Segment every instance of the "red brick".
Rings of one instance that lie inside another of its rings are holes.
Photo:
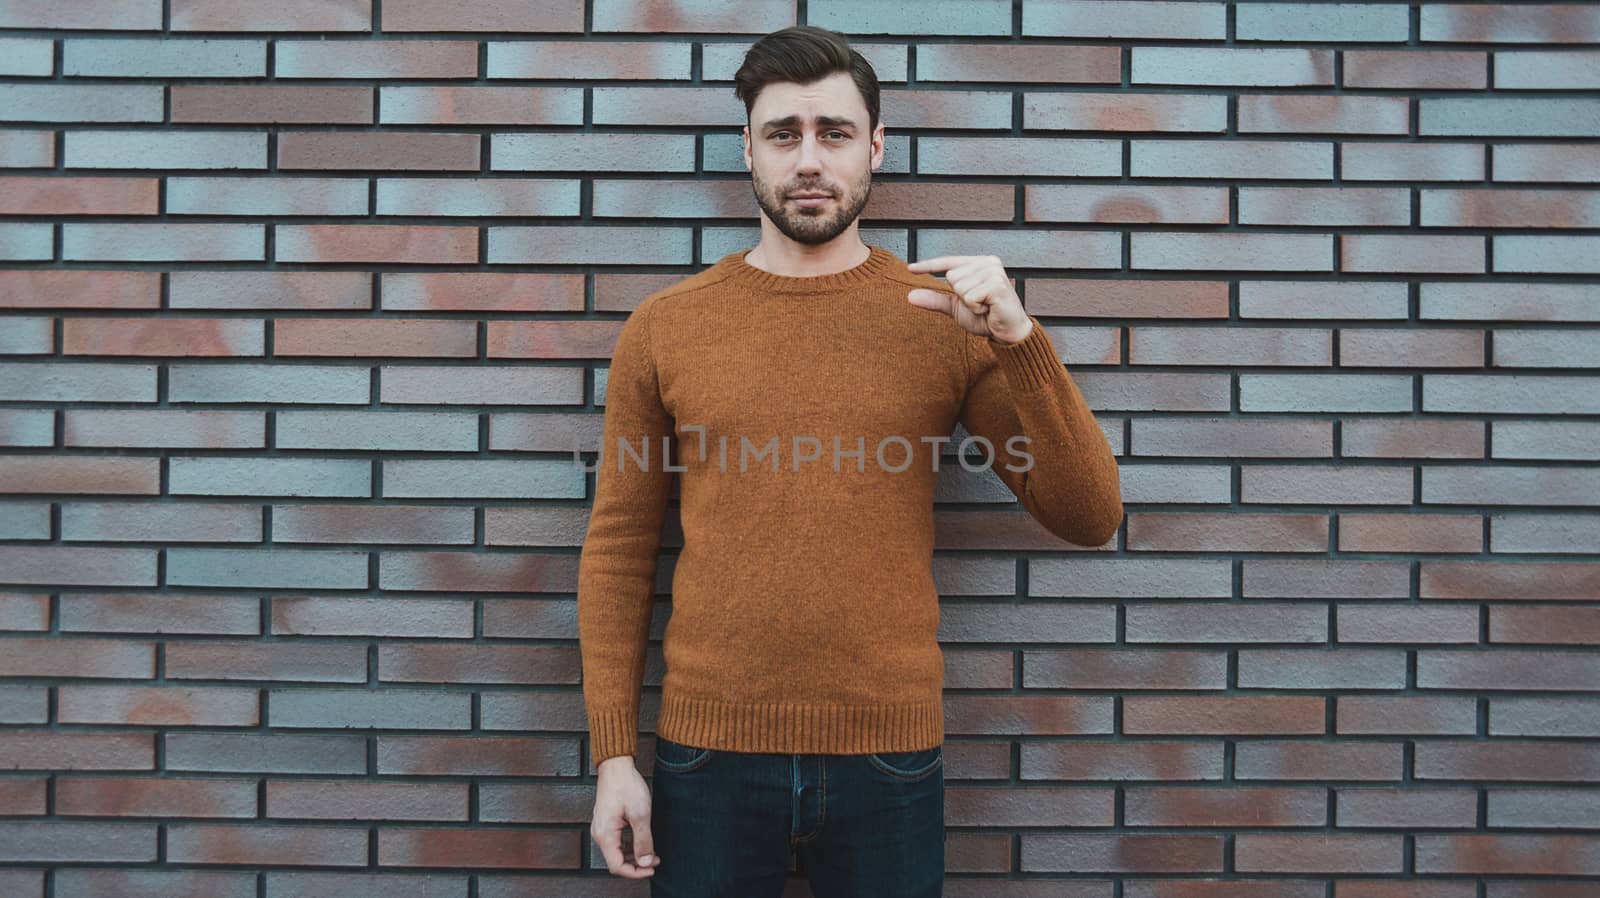
[[[432,0],[386,0],[383,7],[383,29],[388,32],[431,31],[464,32],[480,31],[497,32],[530,32],[583,31],[583,10],[578,7],[533,5],[505,0],[473,0],[442,6]]]
[[[482,138],[473,134],[388,132],[278,132],[278,164],[281,169],[339,170],[344,169],[440,170],[475,171],[479,169]]]
[[[152,178],[58,176],[54,177],[0,177],[0,214],[65,216],[70,215],[154,215],[159,209],[159,180]]]
[[[404,264],[450,263],[467,264],[478,262],[478,228],[468,227],[413,225],[277,225],[276,260],[286,262],[343,263],[354,262]]]
[[[122,778],[78,776],[61,778],[56,785],[57,812],[70,816],[187,817],[218,817],[253,818],[257,816],[257,782],[251,779],[208,779],[165,776],[158,778]]]
[[[63,354],[68,355],[132,356],[261,356],[265,348],[264,322],[255,319],[95,318],[63,318]]]
[[[334,319],[284,318],[276,321],[274,328],[274,354],[280,356],[341,356],[474,357],[477,352],[477,323],[472,321],[409,319]]]
[[[160,273],[152,271],[120,271],[93,269],[28,269],[22,270],[0,271],[0,307],[21,308],[93,308],[154,309],[160,305]]]
[[[242,0],[170,0],[172,30],[178,31],[367,31],[372,27],[371,0],[283,0],[270,6],[264,6]]]
[[[159,492],[160,460],[154,457],[138,458],[120,458],[73,456],[0,456],[0,493],[83,493],[154,494]]]
[[[361,86],[252,85],[174,85],[171,89],[171,120],[176,123],[288,123],[371,124],[373,120],[373,88]]]

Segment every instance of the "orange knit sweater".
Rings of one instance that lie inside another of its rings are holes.
[[[1109,444],[1037,318],[1029,336],[1012,346],[965,332],[947,315],[913,306],[905,296],[912,287],[948,288],[940,277],[912,272],[890,251],[873,245],[868,260],[846,271],[815,277],[782,276],[748,265],[741,251],[643,300],[623,325],[609,368],[596,496],[581,553],[577,602],[583,688],[594,763],[636,751],[639,711],[663,526],[676,474],[682,545],[673,571],[657,734],[689,745],[748,752],[851,754],[926,749],[944,741],[938,597],[931,573],[936,468],[959,464],[939,451],[958,423],[993,447],[970,444],[967,466],[992,469],[1045,528],[1070,543],[1097,547],[1111,539],[1123,516],[1117,464]]]

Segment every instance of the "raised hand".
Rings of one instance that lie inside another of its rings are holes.
[[[990,255],[976,256],[944,256],[908,263],[909,270],[918,273],[944,272],[950,291],[916,288],[908,292],[907,298],[913,305],[951,315],[962,328],[973,334],[985,335],[999,343],[1016,343],[1027,337],[1033,325],[998,257]]]

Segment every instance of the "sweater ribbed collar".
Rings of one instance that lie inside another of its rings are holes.
[[[892,253],[883,247],[868,244],[869,254],[865,261],[852,268],[830,274],[814,276],[791,276],[775,274],[756,267],[745,261],[744,256],[750,250],[742,250],[723,256],[716,265],[728,269],[730,281],[766,294],[808,294],[836,292],[864,284],[889,272],[896,261]]]

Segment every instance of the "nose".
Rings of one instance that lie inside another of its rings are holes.
[[[820,154],[817,144],[817,137],[803,135],[797,158],[797,174],[814,174],[820,172]]]

